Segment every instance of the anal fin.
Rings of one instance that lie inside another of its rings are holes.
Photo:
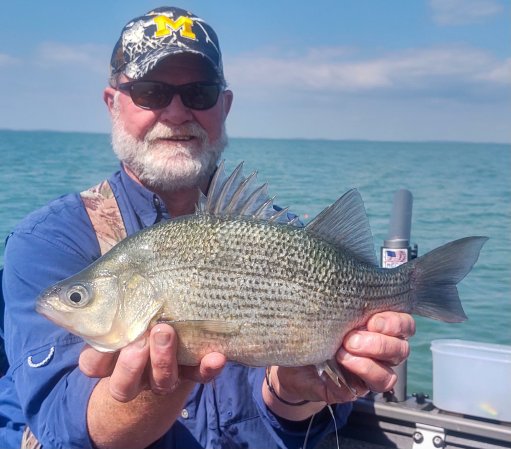
[[[349,383],[346,379],[347,375],[342,368],[333,358],[320,364],[316,365],[316,368],[319,376],[323,378],[323,374],[325,374],[340,388],[344,387],[355,397],[357,397],[357,391],[349,385]]]

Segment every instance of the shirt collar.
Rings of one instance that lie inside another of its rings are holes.
[[[130,199],[133,208],[139,219],[145,227],[150,226],[164,219],[170,218],[169,214],[163,201],[158,195],[138,183],[126,173],[123,164],[121,164],[121,182]]]

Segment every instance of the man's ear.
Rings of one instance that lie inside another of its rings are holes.
[[[109,86],[104,89],[103,95],[103,99],[110,113],[111,114],[112,114],[114,105],[114,97],[117,91],[113,88]]]
[[[231,108],[233,100],[233,92],[230,90],[225,90],[223,93],[223,98],[224,116],[227,117]]]

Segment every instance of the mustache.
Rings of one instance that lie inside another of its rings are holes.
[[[176,137],[193,137],[199,139],[201,142],[206,143],[208,139],[208,135],[202,126],[195,122],[185,123],[187,124],[173,126],[157,122],[147,133],[144,139],[147,142],[162,139],[168,139]]]

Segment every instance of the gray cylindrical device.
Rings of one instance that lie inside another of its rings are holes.
[[[410,236],[413,201],[413,197],[410,191],[405,189],[401,189],[395,192],[387,239],[384,242],[384,246],[393,246],[402,243],[400,247],[405,247],[409,246]]]
[[[412,216],[413,197],[410,191],[402,189],[395,192],[392,210],[389,225],[389,230],[388,235],[381,250],[381,266],[384,268],[393,268],[409,261],[412,257],[412,252],[410,246],[411,220]],[[399,379],[394,387],[391,400],[398,402],[404,402],[407,398],[407,364],[406,360],[394,368]]]

